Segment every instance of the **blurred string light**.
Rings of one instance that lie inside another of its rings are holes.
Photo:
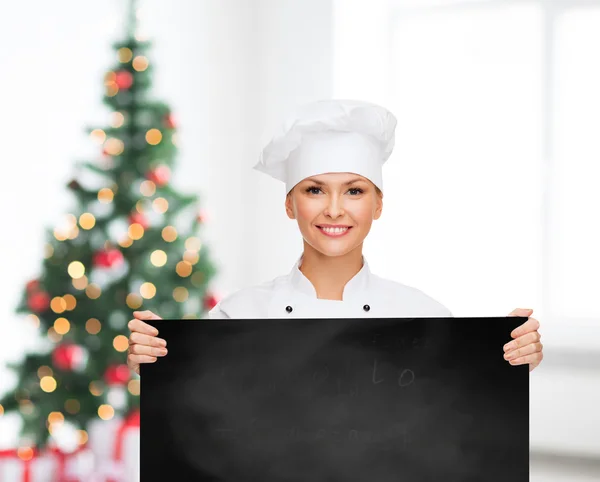
[[[114,414],[114,410],[112,406],[107,404],[103,404],[98,407],[98,415],[101,419],[105,420],[109,420],[113,418]]]
[[[33,325],[36,329],[39,328],[40,324],[40,321],[38,316],[34,314],[29,314],[25,317],[28,321],[29,322],[33,324]]]
[[[72,279],[72,284],[75,288],[79,290],[83,290],[86,288],[88,284],[88,280],[86,276],[85,275],[81,277],[76,279]]]
[[[187,277],[191,275],[193,267],[192,266],[189,262],[183,260],[179,262],[178,262],[176,266],[176,270],[177,274],[181,277]]]
[[[62,335],[59,334],[55,331],[53,326],[47,330],[47,335],[51,342],[56,343],[57,343],[62,339]]]
[[[23,400],[19,402],[19,408],[20,412],[24,415],[30,415],[34,413],[35,407],[31,401],[29,400]]]
[[[166,226],[162,231],[162,238],[167,242],[174,242],[177,238],[177,231],[175,227],[171,226]]]
[[[104,149],[107,154],[113,156],[117,156],[121,154],[124,150],[124,144],[122,140],[112,137],[114,138],[109,138],[105,141],[104,145]]]
[[[139,294],[135,293],[129,293],[126,298],[126,303],[130,309],[137,309],[141,307],[143,302],[142,298]]]
[[[192,237],[187,238],[185,242],[185,247],[187,250],[194,251],[198,251],[202,248],[202,244],[201,240],[197,237],[192,236]]]
[[[85,445],[88,441],[88,433],[84,430],[79,430],[77,431],[78,437],[78,441],[79,445]]]
[[[67,311],[71,311],[75,309],[76,305],[76,298],[71,294],[65,294],[63,297],[64,302],[65,300],[66,305],[66,309]]]
[[[85,274],[85,266],[79,261],[72,261],[68,266],[68,273],[71,277],[75,279],[80,278]]]
[[[106,94],[109,98],[114,96],[119,92],[119,88],[116,82],[116,73],[111,71],[112,72],[107,72],[105,76],[104,83],[106,90]]]
[[[168,209],[168,205],[169,205],[168,201],[164,198],[163,197],[160,197],[155,199],[154,200],[152,204],[153,208],[157,213],[164,214]]]
[[[99,382],[95,381],[91,381],[89,385],[89,389],[90,393],[94,396],[101,396],[103,392],[103,390],[102,386]]]
[[[95,129],[91,131],[90,136],[91,138],[95,143],[100,145],[104,143],[106,139],[106,133],[101,129]]]
[[[188,290],[184,287],[179,286],[181,287],[176,287],[173,291],[173,297],[175,301],[179,302],[183,302],[187,300],[189,296],[189,294]]]
[[[118,335],[114,337],[113,342],[113,346],[115,350],[119,352],[126,352],[129,346],[129,341],[127,337],[123,335]]]
[[[128,390],[131,394],[135,396],[139,396],[140,394],[140,381],[135,379],[133,379],[128,382]]]
[[[54,325],[54,329],[57,333],[61,335],[65,335],[70,329],[70,323],[67,319],[63,317],[60,317],[55,320]]]
[[[157,267],[161,267],[165,265],[167,261],[167,255],[165,251],[161,250],[154,250],[150,256],[150,260],[153,265]]]
[[[113,191],[109,188],[103,188],[98,191],[98,200],[102,203],[107,204],[113,201],[114,195]]]
[[[41,381],[41,379],[46,376],[51,376],[54,374],[53,373],[52,369],[48,366],[42,366],[38,368],[37,373],[37,374]]]
[[[61,296],[57,296],[51,299],[50,307],[54,312],[58,314],[63,313],[66,309],[66,302]]]
[[[110,124],[113,128],[117,128],[121,127],[124,123],[125,118],[123,114],[120,112],[112,112],[110,120]]]
[[[156,145],[160,143],[162,139],[162,134],[159,129],[154,128],[147,130],[145,137],[148,144],[152,145]]]
[[[51,376],[45,376],[41,378],[40,382],[40,386],[43,391],[47,393],[51,393],[52,392],[56,389],[57,385],[57,383],[55,379]]]
[[[89,334],[94,335],[98,334],[101,330],[101,324],[99,320],[95,318],[91,318],[86,321],[86,325],[85,326],[86,330]]]
[[[146,299],[150,299],[154,297],[156,294],[156,288],[154,284],[150,282],[144,282],[140,287],[140,293],[142,297]]]
[[[120,63],[125,63],[129,62],[133,58],[133,54],[132,50],[126,47],[121,47],[117,52],[118,59]]]
[[[34,454],[32,448],[27,446],[23,446],[25,447],[19,447],[17,450],[17,454],[20,459],[24,461],[28,461],[32,459]]]
[[[199,260],[199,255],[197,251],[190,250],[186,250],[183,255],[183,260],[193,265],[195,265]]]
[[[72,214],[67,214],[61,223],[54,230],[54,234],[55,238],[59,241],[64,241],[67,239],[74,239],[78,236],[79,232],[79,228],[77,226],[77,221],[76,217]]]
[[[133,223],[129,226],[128,230],[128,234],[130,238],[134,240],[138,240],[142,238],[144,234],[144,229],[142,225],[138,223]]]
[[[128,236],[119,241],[119,245],[124,248],[130,247],[133,243],[133,239]]]
[[[88,230],[92,229],[95,225],[96,220],[95,219],[94,215],[88,212],[81,214],[79,218],[79,223],[82,228],[86,230]]]
[[[85,290],[87,296],[91,299],[96,299],[100,297],[101,295],[101,288],[96,284],[92,283],[88,285],[87,286]]]
[[[135,209],[138,213],[143,214],[145,213],[145,200],[140,200],[136,203],[135,208]]]
[[[54,253],[54,249],[52,245],[48,243],[46,243],[44,247],[44,258],[47,259],[51,258],[52,257]]]
[[[0,418],[4,413],[4,409],[2,405],[0,403]]]
[[[132,65],[135,70],[139,72],[143,72],[144,71],[148,68],[149,63],[148,58],[142,55],[137,55],[133,60]]]
[[[147,196],[151,196],[155,194],[156,190],[156,186],[154,182],[149,180],[146,180],[141,183],[140,187],[140,191],[142,195]]]

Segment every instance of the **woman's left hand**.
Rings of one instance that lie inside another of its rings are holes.
[[[512,331],[511,337],[515,339],[507,343],[504,347],[505,354],[504,357],[512,365],[516,365],[529,364],[529,372],[536,368],[541,362],[543,358],[543,346],[540,340],[541,336],[538,331],[540,325],[539,321],[529,316],[533,313],[533,309],[525,309],[517,308],[511,312],[508,316],[524,316],[529,317],[527,321]]]

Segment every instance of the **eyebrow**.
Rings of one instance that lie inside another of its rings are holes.
[[[356,182],[364,182],[364,179],[360,178],[355,178],[342,184],[344,186],[346,186],[352,184]],[[314,183],[318,185],[325,185],[326,183],[319,180],[318,180],[310,178],[306,179],[306,180]]]

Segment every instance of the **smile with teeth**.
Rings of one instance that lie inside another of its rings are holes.
[[[322,231],[325,235],[330,236],[341,236],[345,234],[349,231],[350,227],[326,227],[318,226],[316,227]]]

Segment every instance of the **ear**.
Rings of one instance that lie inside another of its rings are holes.
[[[285,208],[287,216],[291,219],[295,219],[295,215],[294,213],[293,206],[292,191],[291,191],[286,195],[285,204]]]
[[[373,218],[375,220],[379,219],[382,213],[383,205],[383,196],[381,193],[377,193],[375,202],[376,204],[375,210]]]

